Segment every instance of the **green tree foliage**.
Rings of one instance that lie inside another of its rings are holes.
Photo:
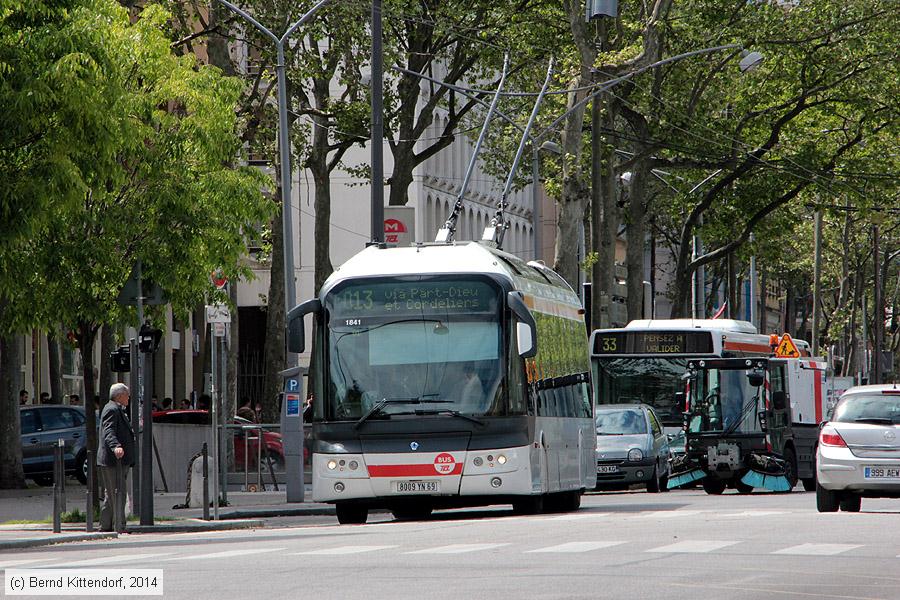
[[[145,276],[162,285],[174,307],[183,314],[210,293],[209,272],[220,266],[228,276],[249,275],[239,264],[248,236],[271,215],[271,207],[259,190],[268,181],[254,169],[231,166],[240,150],[235,107],[241,92],[240,81],[224,77],[218,69],[199,65],[193,56],[173,56],[164,30],[167,14],[157,7],[147,7],[133,23],[124,9],[110,0],[84,0],[60,16],[60,28],[69,27],[87,40],[86,45],[77,36],[61,46],[68,52],[57,60],[62,64],[78,63],[84,78],[73,91],[71,81],[56,82],[45,91],[49,97],[80,96],[93,120],[90,135],[83,132],[77,114],[68,114],[57,126],[74,130],[86,138],[69,151],[73,158],[66,167],[75,190],[65,199],[48,192],[43,210],[35,212],[27,228],[29,241],[0,256],[0,294],[6,305],[1,329],[11,332],[16,324],[49,326],[58,322],[75,333],[83,355],[86,402],[94,395],[93,342],[100,325],[131,320],[115,301],[136,261],[142,261]],[[88,412],[87,429],[91,444],[96,444],[92,410]],[[15,202],[25,203],[29,198],[10,194]],[[36,184],[24,183],[18,189],[33,189]]]

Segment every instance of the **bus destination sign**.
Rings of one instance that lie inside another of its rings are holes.
[[[595,335],[593,353],[597,355],[608,355],[621,354],[634,355],[657,354],[703,355],[714,353],[711,333],[703,331],[687,332],[674,331],[670,332],[640,332],[618,331],[598,333]]]
[[[381,282],[369,284],[355,283],[340,290],[331,300],[333,313],[341,317],[349,316],[360,317],[378,317],[396,315],[425,315],[458,313],[493,313],[497,311],[498,294],[490,284],[479,281],[457,281],[440,280],[407,282],[401,281],[386,283]]]

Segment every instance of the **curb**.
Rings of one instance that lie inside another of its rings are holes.
[[[89,533],[66,535],[63,537],[49,537],[33,538],[20,540],[0,541],[0,550],[29,548],[53,545],[71,542],[76,542],[118,538],[119,533],[113,532],[98,532],[94,533]]]
[[[234,519],[261,519],[275,517],[308,516],[333,516],[336,514],[334,506],[327,507],[308,507],[280,508],[257,510],[237,510],[224,513],[220,513],[219,518],[227,520]]]
[[[149,525],[145,526],[140,525],[136,525],[128,527],[126,533],[140,534],[145,533],[185,533],[211,531],[216,531],[263,528],[265,525],[264,521],[260,519],[247,519],[231,521],[206,521],[195,519],[190,519],[193,522],[185,523]]]

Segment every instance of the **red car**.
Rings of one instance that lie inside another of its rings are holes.
[[[256,459],[259,448],[256,430],[246,431],[240,428],[234,428],[234,448],[235,468],[240,471],[245,469],[245,455],[250,468],[256,468]],[[211,417],[209,411],[189,409],[181,410],[153,411],[152,418],[154,423],[206,425],[211,425]],[[280,433],[263,430],[262,435],[264,442],[261,453],[263,464],[266,465],[266,453],[275,471],[283,471],[285,463],[282,437]],[[253,423],[239,416],[234,416],[230,424],[240,426],[253,425]],[[251,438],[248,446],[246,442],[247,436]]]

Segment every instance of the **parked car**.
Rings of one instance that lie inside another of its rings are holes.
[[[56,405],[30,405],[20,407],[20,425],[24,475],[40,485],[49,485],[53,484],[54,450],[60,438],[64,440],[64,456],[66,473],[74,476],[83,484],[87,482],[86,439],[85,413],[83,407]]]
[[[848,512],[859,512],[863,497],[900,497],[900,389],[895,385],[867,385],[853,387],[845,391],[834,409],[830,420],[821,427],[816,454],[816,499],[818,512],[834,512],[839,509]]]
[[[257,454],[261,449],[264,465],[267,455],[275,471],[283,471],[285,462],[282,437],[280,433],[264,430],[262,435],[264,444],[260,450],[255,431],[246,432],[244,429],[234,428],[234,444],[235,468],[242,471],[245,467],[245,456],[249,467],[255,468]],[[152,418],[154,423],[206,425],[211,425],[211,417],[209,411],[203,410],[189,409],[181,410],[153,411]],[[231,424],[244,426],[253,425],[252,421],[236,416],[231,419]],[[249,445],[246,441],[249,436]]]
[[[667,490],[669,447],[668,440],[660,421],[652,407],[642,404],[598,405],[595,414],[597,437],[596,455],[597,461],[597,489],[623,488],[633,484],[645,484],[648,491],[654,493]]]

